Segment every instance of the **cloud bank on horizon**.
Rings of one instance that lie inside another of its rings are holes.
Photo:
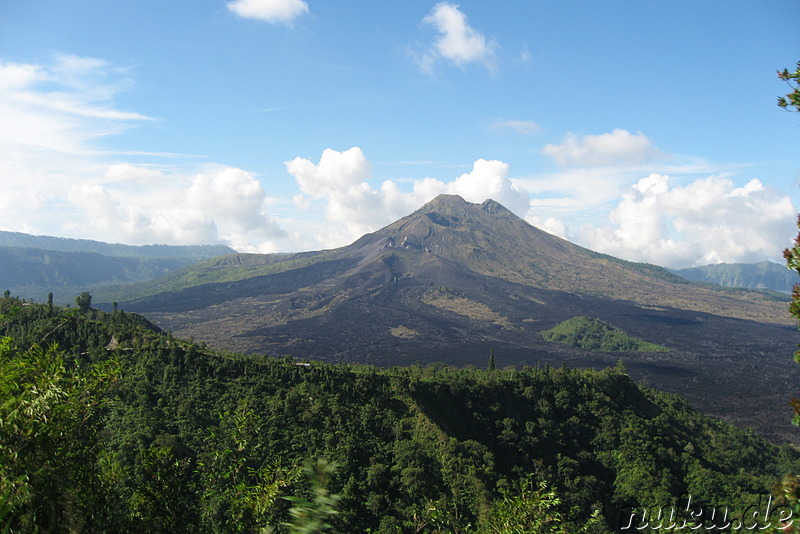
[[[207,157],[162,150],[148,151],[108,148],[108,139],[121,139],[139,127],[166,122],[145,110],[137,111],[118,104],[136,83],[133,69],[120,67],[107,60],[61,53],[44,62],[0,61],[0,180],[0,229],[129,243],[201,244],[221,242],[243,252],[295,251],[341,246],[412,212],[441,193],[458,194],[471,203],[494,199],[536,226],[594,250],[627,259],[672,267],[778,259],[794,233],[796,209],[791,198],[762,179],[737,180],[738,164],[714,164],[661,149],[646,133],[617,127],[591,133],[567,131],[549,142],[530,143],[529,151],[542,161],[538,171],[517,172],[504,158],[489,155],[438,167],[427,176],[379,175],[361,143],[337,146],[334,138],[318,154],[292,155],[278,160],[284,175],[264,175],[260,169],[214,162]],[[438,71],[450,66],[467,76],[471,66],[485,78],[497,77],[502,63],[498,41],[475,28],[459,5],[441,1],[419,20],[417,31],[430,41],[412,40],[403,53],[423,78],[435,80]],[[315,13],[303,0],[234,0],[225,5],[236,17],[291,27]],[[483,120],[486,135],[540,137],[544,128],[537,116]]]

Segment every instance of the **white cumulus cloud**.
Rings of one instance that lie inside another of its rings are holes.
[[[317,164],[300,157],[286,163],[287,170],[295,179],[303,194],[293,198],[296,206],[310,210],[316,202],[324,207],[325,221],[315,229],[317,242],[323,246],[331,247],[344,245],[399,218],[409,214],[438,195],[445,193],[461,195],[467,201],[477,203],[492,198],[521,215],[525,214],[529,207],[528,195],[517,189],[508,176],[508,165],[500,161],[477,160],[470,172],[463,174],[447,183],[431,177],[415,181],[410,190],[403,190],[396,181],[386,180],[377,188],[370,186],[371,166],[359,147],[354,147],[342,152],[326,148]]]
[[[196,175],[186,193],[186,205],[214,217],[218,221],[233,224],[232,232],[258,233],[264,237],[278,237],[283,233],[273,220],[267,216],[265,206],[266,194],[259,181],[248,172],[235,168],[222,168],[212,173],[204,173]]]
[[[495,160],[488,161],[483,159],[475,161],[471,172],[463,174],[448,184],[448,192],[459,195],[469,202],[478,203],[488,199],[493,199],[499,202],[512,211],[522,216],[527,212],[530,206],[529,196],[517,188],[510,180],[508,176],[509,167],[507,163]]]
[[[310,11],[307,4],[304,0],[235,0],[227,4],[228,8],[241,17],[262,20],[272,23],[281,23],[288,24],[298,17]]]
[[[323,151],[318,166],[307,159],[299,157],[290,162],[286,163],[287,169],[295,178],[302,192],[314,198],[319,198],[329,194],[336,194],[354,188],[358,189],[370,177],[371,167],[360,148],[353,147],[343,152],[327,149]]]
[[[75,228],[87,232],[83,235],[101,235],[112,241],[120,240],[129,243],[200,244],[217,242],[217,230],[213,220],[200,211],[178,205],[162,205],[137,203],[122,199],[119,195],[100,184],[77,186],[70,191],[69,201],[85,215],[74,223]]]
[[[377,193],[367,182],[371,173],[371,167],[360,148],[354,147],[342,152],[331,149],[324,150],[318,165],[307,159],[298,157],[291,161],[285,163],[287,170],[295,179],[304,197],[295,197],[295,204],[299,206],[310,206],[309,199],[319,200],[324,199],[327,220],[338,225],[329,229],[319,242],[327,246],[339,245],[373,229],[378,216],[376,202]]]
[[[284,237],[285,233],[276,221],[268,215],[265,205],[266,194],[258,180],[244,170],[227,167],[213,167],[189,177],[170,175],[154,169],[127,164],[117,164],[109,167],[106,173],[107,182],[77,185],[71,188],[67,200],[84,215],[71,223],[71,230],[86,235],[102,235],[104,239],[119,240],[130,243],[200,244],[221,242],[250,251],[270,251],[275,249],[274,241]],[[126,186],[131,183],[146,186],[133,189]]]
[[[497,45],[494,41],[490,41],[481,33],[469,25],[465,14],[460,10],[458,5],[447,2],[440,2],[434,6],[430,14],[423,19],[423,23],[434,27],[438,31],[439,36],[432,45],[413,52],[412,55],[424,71],[431,73],[436,62],[441,59],[448,61],[462,68],[471,63],[482,64],[490,70],[495,68],[495,52]]]
[[[796,210],[790,199],[766,187],[757,178],[738,188],[729,178],[714,176],[696,180],[684,186],[672,186],[667,175],[652,174],[641,179],[625,193],[619,203],[609,216],[608,224],[601,226],[585,226],[580,229],[579,241],[590,248],[630,260],[648,262],[670,267],[682,267],[725,262],[754,262],[769,258],[775,259],[788,244],[795,230]]]

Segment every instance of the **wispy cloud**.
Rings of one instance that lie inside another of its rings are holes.
[[[113,99],[118,93],[132,85],[129,70],[111,65],[100,59],[61,54],[43,64],[29,64],[0,61],[0,155],[0,182],[3,186],[5,198],[25,199],[25,202],[13,202],[0,211],[0,228],[38,233],[43,228],[57,227],[76,218],[67,198],[67,192],[73,185],[87,183],[102,175],[109,155],[105,151],[101,140],[152,119],[143,114],[117,108]]]
[[[527,135],[533,134],[540,131],[539,125],[533,121],[527,120],[519,120],[510,119],[506,120],[502,120],[496,121],[489,125],[491,130],[510,130],[520,134]]]
[[[524,63],[522,64],[529,63],[532,59],[532,55],[530,51],[527,46],[525,46],[520,53],[517,58],[517,62],[520,63]]]
[[[22,146],[49,149],[67,153],[80,153],[90,150],[91,142],[99,136],[116,133],[136,123],[153,119],[140,113],[116,109],[113,103],[113,97],[131,83],[124,69],[113,68],[102,60],[68,55],[57,55],[51,64],[40,65],[0,62],[0,114],[5,118],[0,123],[0,142]]]

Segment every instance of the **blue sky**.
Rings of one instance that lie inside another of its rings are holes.
[[[721,262],[777,260],[793,236],[800,181],[800,115],[780,111],[774,101],[789,89],[774,74],[800,61],[800,4],[795,0],[774,1],[440,2],[323,2],[311,0],[199,0],[195,2],[0,0],[0,229],[137,244],[223,242],[243,251],[294,251],[340,246],[407,214],[440,193],[456,193],[475,203],[493,197],[535,225],[587,247],[628,259],[676,267]]]

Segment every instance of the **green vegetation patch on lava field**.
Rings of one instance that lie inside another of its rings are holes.
[[[542,333],[543,338],[548,341],[568,344],[585,350],[594,351],[617,352],[664,352],[670,350],[666,347],[637,339],[629,336],[619,329],[599,319],[581,316],[569,319]]]

